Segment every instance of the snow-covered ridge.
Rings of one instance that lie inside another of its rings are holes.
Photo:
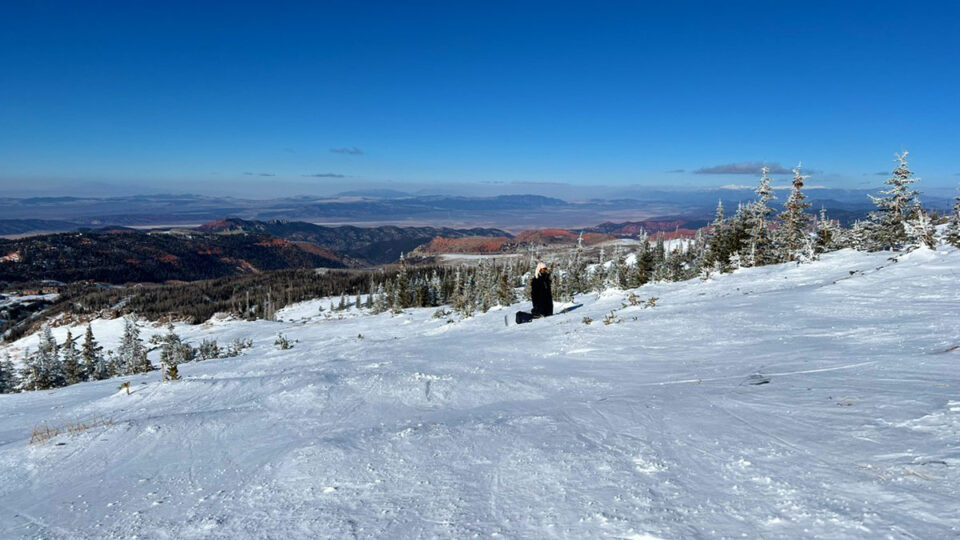
[[[578,297],[576,310],[526,325],[505,327],[502,319],[524,305],[450,323],[426,309],[372,316],[351,309],[341,320],[317,312],[329,299],[292,306],[279,313],[280,322],[215,321],[176,329],[185,340],[250,338],[254,346],[238,357],[180,365],[181,381],[161,384],[157,373],[130,377],[132,394],[117,390],[120,378],[52,390],[0,396],[0,538],[202,537],[459,537],[475,536],[588,538],[595,537],[954,537],[960,534],[960,454],[957,449],[960,385],[960,250],[946,248],[899,255],[839,251],[816,262],[744,269],[703,282],[655,283],[637,289]],[[32,429],[106,417],[114,422],[29,445]],[[93,328],[102,344],[113,348],[123,322],[95,320]],[[279,332],[297,342],[287,351],[273,346]],[[10,351],[37,346],[33,335],[6,347]],[[629,293],[656,305],[628,305]]]

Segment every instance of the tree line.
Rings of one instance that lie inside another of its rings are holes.
[[[21,367],[17,369],[9,358],[0,361],[0,393],[58,388],[81,382],[103,380],[118,376],[125,376],[151,372],[158,368],[148,358],[149,350],[158,349],[163,378],[178,378],[176,369],[179,364],[195,361],[236,356],[253,344],[248,340],[239,339],[226,346],[219,345],[216,340],[205,339],[195,347],[184,342],[176,333],[172,325],[168,325],[166,333],[156,335],[146,342],[141,338],[139,324],[132,318],[125,318],[121,341],[116,349],[105,351],[96,339],[91,326],[87,326],[82,342],[77,341],[69,328],[63,344],[56,341],[49,325],[45,325],[40,331],[38,349],[27,354]]]

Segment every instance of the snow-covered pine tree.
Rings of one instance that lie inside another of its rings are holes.
[[[715,213],[715,217],[711,225],[711,229],[707,240],[708,244],[706,260],[706,264],[711,267],[718,266],[722,271],[726,268],[728,255],[726,251],[727,244],[725,232],[725,225],[724,212],[722,200],[718,200],[718,204]]]
[[[510,306],[516,302],[516,295],[514,286],[509,280],[509,271],[507,267],[504,267],[499,274],[497,285],[497,303],[502,306]]]
[[[389,303],[389,308],[392,314],[396,315],[403,313],[403,301],[400,288],[395,285],[392,289],[392,292]]]
[[[486,312],[493,306],[497,304],[497,296],[496,273],[495,263],[481,258],[477,275],[478,283],[478,301],[481,312]]]
[[[476,310],[478,302],[478,293],[477,272],[466,272],[464,282],[464,290],[463,294],[464,300],[464,310],[462,314],[463,317],[472,317]]]
[[[728,269],[736,269],[746,265],[751,262],[746,260],[747,254],[751,252],[750,245],[750,232],[752,216],[752,205],[747,205],[739,204],[736,212],[733,217],[729,219],[726,228],[725,240],[726,246],[725,250],[728,255]]]
[[[99,364],[103,363],[102,347],[97,342],[92,331],[92,328],[89,324],[86,329],[81,351],[81,355],[87,380],[101,380],[97,375]]]
[[[936,249],[936,228],[933,224],[927,213],[924,209],[918,207],[912,217],[906,221],[904,225],[907,237],[907,245],[914,247],[919,247],[924,246],[931,249]]]
[[[177,364],[164,368],[164,373],[163,380],[173,381],[180,380],[180,377]]]
[[[654,266],[661,266],[666,257],[665,239],[663,231],[658,232],[653,253],[653,260]]]
[[[76,343],[73,338],[72,333],[68,328],[65,340],[60,349],[61,358],[65,380],[65,384],[69,385],[81,382],[87,379],[84,366],[81,362],[81,358]]]
[[[874,251],[880,248],[874,245],[873,240],[876,236],[875,230],[875,224],[869,220],[857,220],[850,229],[847,239],[848,247],[861,251]]]
[[[842,230],[838,223],[834,220],[828,219],[825,208],[822,207],[816,222],[816,230],[814,244],[814,253],[818,255],[826,252],[833,251],[840,248],[842,240]]]
[[[577,244],[570,257],[566,266],[570,281],[570,286],[573,293],[581,293],[587,290],[586,279],[586,270],[587,262],[585,258],[583,242],[583,231],[578,234]]]
[[[653,270],[650,274],[650,281],[669,281],[672,273],[670,270],[670,254],[665,252],[664,251],[663,258],[659,258],[658,262],[654,265]]]
[[[147,357],[147,352],[140,337],[140,330],[136,322],[130,318],[124,318],[124,331],[122,336],[120,345],[117,351],[117,358],[118,368],[121,375],[126,375],[140,373],[145,373],[155,369],[149,361]]]
[[[443,282],[436,270],[433,270],[428,283],[427,292],[428,290],[427,301],[429,306],[436,306],[444,304]]]
[[[373,276],[371,276],[366,300],[365,307],[366,308],[372,311],[375,305],[375,301],[374,299],[377,292],[377,284]]]
[[[608,286],[621,289],[626,288],[627,278],[627,268],[625,255],[621,245],[618,243],[615,247],[614,253],[607,279]]]
[[[149,342],[160,345],[161,376],[165,380],[169,374],[169,369],[183,363],[192,361],[196,355],[196,351],[189,345],[184,343],[176,333],[173,324],[168,324],[167,329],[167,333],[163,335],[154,335]]]
[[[687,266],[686,261],[686,255],[683,243],[678,241],[670,253],[665,263],[667,274],[666,279],[673,281],[679,281],[685,279]]]
[[[0,363],[0,394],[7,393],[12,393],[16,391],[20,381],[14,366],[8,355],[4,354],[4,359]]]
[[[638,250],[635,254],[635,259],[634,263],[629,270],[629,287],[634,288],[639,287],[649,281],[652,270],[653,262],[652,264],[653,254],[649,244],[649,239],[644,233]]]
[[[606,289],[606,286],[608,270],[606,264],[606,258],[605,249],[602,245],[599,252],[597,264],[593,266],[590,276],[590,289],[596,292],[601,292]]]
[[[31,352],[29,349],[25,351],[19,378],[20,382],[19,388],[24,391],[32,391],[46,388],[46,382],[45,367],[40,360],[38,352]]]
[[[384,283],[379,283],[377,286],[377,290],[375,298],[373,311],[376,315],[389,309],[389,299]]]
[[[276,346],[281,350],[287,350],[293,348],[293,344],[283,333],[278,333],[277,337],[274,344]]]
[[[769,175],[769,168],[765,166],[761,168],[762,174],[759,185],[755,191],[757,199],[748,209],[749,214],[748,231],[748,246],[745,252],[747,256],[746,260],[747,266],[757,266],[772,263],[773,259],[771,255],[772,243],[768,224],[774,211],[769,202],[776,199]]]
[[[884,182],[889,188],[880,192],[880,197],[870,196],[878,209],[871,214],[871,220],[874,224],[872,242],[874,249],[896,249],[904,245],[908,240],[906,225],[907,221],[915,218],[920,206],[917,200],[918,191],[911,188],[911,184],[919,180],[908,167],[907,157],[909,152],[905,151],[896,155],[897,166],[893,171],[891,177]]]
[[[793,179],[791,192],[784,206],[784,211],[780,216],[782,220],[782,225],[780,229],[780,238],[781,260],[792,261],[803,258],[811,248],[807,232],[807,228],[809,216],[803,211],[811,205],[803,200],[807,199],[802,190],[807,176],[801,175],[801,163],[793,171]]]
[[[394,293],[399,303],[400,309],[410,307],[411,303],[411,285],[404,254],[401,252],[399,260],[399,271],[396,278]]]
[[[223,351],[216,340],[212,339],[203,339],[198,347],[197,346],[196,354],[201,361],[211,359],[220,358],[223,353]]]
[[[65,378],[56,349],[56,343],[48,326],[45,326],[41,333],[39,349],[34,353],[27,351],[20,377],[22,390],[41,390],[59,387],[64,385]]]
[[[454,311],[459,313],[462,308],[463,300],[463,279],[462,268],[458,265],[455,269],[450,293],[447,298],[448,302]]]
[[[696,232],[693,240],[688,249],[688,256],[691,266],[690,271],[693,276],[699,275],[700,271],[705,264],[707,253],[706,236],[704,228],[698,228]]]
[[[949,219],[948,224],[944,232],[944,240],[951,245],[960,248],[960,195],[958,195],[955,200],[951,215]]]

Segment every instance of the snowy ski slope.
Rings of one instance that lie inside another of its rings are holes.
[[[960,352],[960,278],[960,251],[918,250],[890,262],[890,254],[834,253],[813,264],[745,269],[704,282],[651,284],[634,291],[641,300],[658,296],[655,307],[621,307],[629,291],[577,297],[578,310],[522,326],[503,326],[504,309],[450,324],[432,317],[433,309],[370,316],[352,312],[342,321],[316,316],[319,300],[285,309],[282,322],[219,321],[177,330],[189,341],[251,337],[255,345],[239,357],[182,365],[180,382],[160,384],[156,373],[132,378],[132,395],[117,390],[118,379],[0,397],[0,538],[413,538],[420,537],[593,538],[956,538],[960,533]],[[29,445],[33,427],[109,418],[113,423]],[[93,330],[106,347],[116,346],[118,321],[97,321]],[[279,351],[272,343],[279,332],[299,341],[291,350]],[[37,340],[35,335],[6,347],[13,355]],[[612,309],[619,322],[602,324]]]

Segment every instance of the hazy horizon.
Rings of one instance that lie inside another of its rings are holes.
[[[497,182],[433,184],[389,182],[314,186],[296,182],[275,181],[268,190],[255,182],[223,184],[180,182],[167,182],[156,184],[115,184],[104,182],[79,183],[75,181],[50,182],[47,187],[37,187],[36,183],[4,185],[0,192],[0,198],[20,199],[50,197],[107,198],[137,196],[182,195],[253,200],[266,200],[303,197],[329,198],[343,193],[360,192],[367,196],[376,196],[378,192],[397,192],[394,196],[436,196],[491,197],[514,195],[534,195],[560,199],[570,202],[594,199],[631,199],[649,192],[666,191],[678,193],[694,193],[706,191],[753,191],[756,186],[743,179],[734,179],[727,183],[712,185],[594,185],[538,182]],[[809,178],[805,190],[812,192],[822,190],[873,191],[883,188],[883,178],[878,177],[869,184],[852,186],[834,185]],[[923,195],[953,198],[958,193],[955,186],[936,186],[922,180],[916,185]],[[772,187],[780,192],[790,189],[789,178],[775,178]]]

